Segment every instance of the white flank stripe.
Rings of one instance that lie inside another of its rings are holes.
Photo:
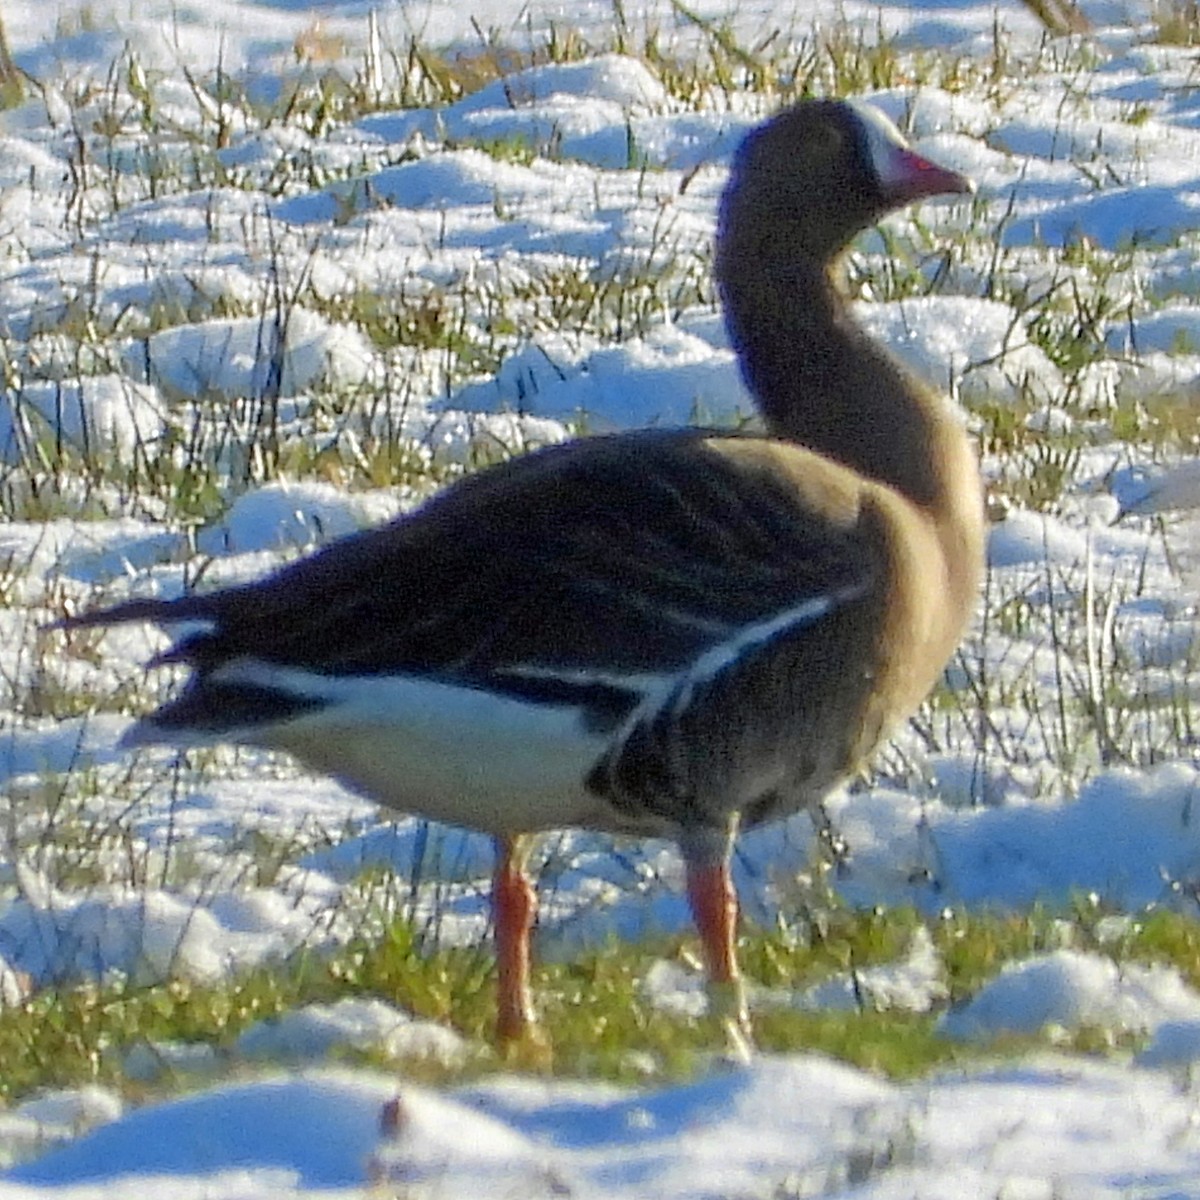
[[[515,665],[500,670],[495,673],[523,679],[536,679],[554,680],[581,686],[600,685],[645,695],[661,692],[662,688],[669,685],[675,677],[660,674],[640,673],[623,674],[604,670],[584,668],[561,668],[533,665]]]
[[[208,741],[230,741],[288,751],[311,768],[330,774],[389,807],[498,834],[512,831],[595,825],[606,806],[585,790],[584,779],[609,742],[607,737],[587,731],[578,706],[529,702],[483,690],[412,676],[329,676],[242,658],[211,673],[211,683],[260,687],[321,705],[287,719],[230,730]]]
[[[599,684],[634,691],[642,697],[614,740],[588,730],[582,718],[586,705],[533,701],[417,676],[328,675],[242,658],[217,669],[209,678],[212,685],[259,687],[317,705],[288,718],[209,734],[156,730],[148,720],[131,730],[131,741],[191,744],[225,741],[288,751],[311,768],[332,775],[388,807],[498,834],[573,826],[615,828],[613,810],[586,790],[585,779],[605,752],[619,754],[635,727],[668,707],[676,718],[691,704],[697,689],[785,632],[817,622],[841,604],[862,594],[866,585],[859,584],[813,598],[739,630],[736,635],[716,643],[675,675],[531,666],[512,668],[513,676]],[[646,814],[648,824],[633,832],[663,833]]]

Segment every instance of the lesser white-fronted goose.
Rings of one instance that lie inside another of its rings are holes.
[[[767,428],[765,437],[699,429],[652,430],[585,439],[545,449],[466,478],[401,520],[342,540],[255,583],[172,600],[140,599],[67,619],[67,628],[132,621],[204,623],[154,660],[193,669],[183,692],[134,726],[129,743],[227,741],[283,750],[391,808],[493,833],[499,849],[493,896],[498,964],[498,1035],[502,1041],[536,1036],[528,976],[534,896],[525,871],[528,834],[563,826],[675,839],[685,859],[688,896],[705,955],[713,1005],[735,1030],[748,1023],[735,950],[736,902],[728,867],[736,829],[784,816],[816,802],[862,764],[894,725],[920,704],[954,650],[974,605],[982,559],[982,503],[977,461],[949,403],[917,382],[853,323],[835,281],[835,259],[851,238],[890,209],[925,196],[971,191],[970,181],[917,155],[880,112],[862,103],[806,101],[753,129],[736,153],[720,213],[715,269],[734,346]]]

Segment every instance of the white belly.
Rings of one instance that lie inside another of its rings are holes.
[[[607,804],[584,789],[584,779],[609,742],[605,736],[588,732],[577,708],[527,702],[476,689],[410,677],[369,676],[333,677],[244,660],[213,673],[212,681],[253,683],[322,702],[320,707],[286,720],[223,733],[222,739],[287,751],[309,767],[334,776],[365,795],[395,809],[498,834],[574,826],[613,828],[614,817]]]

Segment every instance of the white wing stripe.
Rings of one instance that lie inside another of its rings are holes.
[[[858,596],[865,590],[864,584],[855,585],[809,599],[766,620],[743,628],[733,638],[712,647],[700,656],[679,680],[671,706],[672,716],[678,718],[690,705],[697,687],[717,676],[748,652],[772,640],[778,635],[792,628],[811,624],[824,617],[841,604]]]
[[[742,628],[736,636],[709,648],[667,686],[646,692],[642,701],[629,716],[614,741],[611,761],[618,761],[630,737],[641,723],[652,720],[669,704],[672,721],[678,720],[691,704],[697,688],[731,666],[747,652],[765,644],[787,630],[812,624],[843,604],[858,598],[867,591],[868,583],[858,581],[806,600],[767,619]]]

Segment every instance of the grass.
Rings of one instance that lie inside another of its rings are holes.
[[[334,226],[373,203],[357,186],[373,171],[413,159],[412,147],[392,146],[335,161],[316,141],[305,150],[271,135],[292,130],[312,139],[376,112],[447,104],[528,65],[574,61],[613,49],[638,56],[675,103],[702,109],[751,103],[765,110],[804,95],[855,93],[875,88],[984,89],[998,100],[1031,69],[1087,71],[1086,52],[1047,41],[1036,62],[1010,65],[999,29],[991,59],[896,49],[880,30],[839,24],[812,30],[769,29],[752,45],[741,45],[732,25],[708,20],[677,3],[677,17],[694,35],[689,44],[652,27],[635,33],[619,11],[607,42],[556,28],[521,51],[484,33],[478,50],[447,55],[413,38],[400,47],[382,45],[375,25],[358,61],[319,53],[306,43],[297,49],[298,68],[279,97],[268,104],[256,99],[223,70],[204,80],[187,70],[182,81],[149,68],[128,48],[103,81],[78,82],[54,120],[68,123],[74,145],[67,223],[93,257],[93,277],[103,274],[101,228],[115,216],[144,201],[209,193],[214,239],[222,236],[221,194],[240,191],[276,198],[330,187],[346,209]],[[534,332],[545,327],[621,342],[712,298],[706,240],[678,236],[668,203],[642,260],[609,272],[579,263],[533,264],[518,276],[413,289],[411,281],[333,291],[313,285],[312,273],[344,252],[314,236],[306,268],[295,280],[282,279],[285,251],[270,228],[244,227],[247,257],[269,256],[268,276],[257,298],[195,287],[113,313],[91,282],[71,285],[33,317],[31,331],[6,348],[7,383],[15,390],[47,374],[46,348],[84,374],[114,370],[113,342],[216,316],[258,318],[268,330],[299,306],[355,328],[382,352],[410,352],[396,359],[396,380],[427,375],[429,389],[444,395],[466,380],[489,375]],[[230,480],[221,477],[220,430],[206,429],[195,413],[181,413],[162,441],[126,462],[33,438],[1,484],[13,516],[80,510],[64,493],[85,479],[89,497],[113,485],[121,496],[159,497],[187,524],[210,519]],[[1081,249],[1085,262],[1063,264],[1087,276],[1087,287],[1052,284],[1046,292],[1014,297],[1009,282],[1024,264],[991,263],[988,293],[1013,304],[1032,337],[1067,373],[1078,373],[1099,354],[1095,339],[1129,263]],[[953,264],[995,254],[999,239],[980,208],[977,222],[958,238],[930,234],[928,244],[890,242],[887,255],[862,263],[863,284],[876,300],[921,295],[955,285]],[[410,463],[389,473],[382,460],[409,452],[386,435],[356,442],[352,455],[337,446],[306,462],[307,450],[265,443],[240,488],[283,474],[327,473],[357,487],[409,481]],[[502,160],[522,162],[555,149],[487,135],[471,145]],[[1040,482],[1014,494],[1044,507],[1056,486],[1036,460],[1026,471]],[[361,411],[373,398],[348,394],[315,404],[312,413]],[[991,442],[1014,429],[1012,414],[982,412]],[[260,136],[267,150],[257,158],[226,154],[234,140]],[[292,442],[309,447],[323,433],[317,420],[290,430]],[[249,429],[270,415],[271,395],[250,398]]]
[[[460,1082],[503,1066],[490,1047],[494,1007],[490,956],[479,948],[431,948],[412,927],[398,920],[378,939],[353,943],[329,955],[307,952],[211,985],[179,978],[149,986],[125,983],[64,986],[0,1011],[0,1054],[9,1065],[0,1084],[0,1097],[10,1101],[39,1088],[98,1082],[144,1096],[146,1083],[125,1079],[124,1060],[136,1047],[183,1041],[213,1046],[228,1070],[250,1065],[235,1054],[237,1037],[256,1024],[309,1004],[328,1004],[344,997],[379,997],[421,1017],[448,1024],[470,1040],[465,1061],[452,1065],[424,1059],[395,1063],[366,1051],[343,1050],[349,1058],[440,1083]],[[1101,912],[1082,904],[1075,912],[1011,914],[948,913],[931,922],[906,909],[864,912],[830,909],[830,926],[811,945],[782,952],[779,936],[748,929],[740,947],[750,980],[800,991],[852,966],[856,971],[894,959],[920,925],[928,929],[944,964],[949,997],[957,1002],[971,995],[1007,963],[1065,945],[1096,949],[1119,962],[1169,964],[1200,985],[1200,923],[1173,913],[1152,913],[1131,922],[1118,942],[1095,934]],[[685,1080],[706,1069],[723,1042],[710,1022],[656,1009],[642,984],[656,961],[692,961],[690,939],[630,946],[614,942],[569,962],[536,967],[533,986],[541,1014],[553,1036],[553,1074],[631,1084]],[[1007,1035],[990,1044],[960,1043],[938,1035],[935,1022],[944,1004],[927,1013],[874,1009],[868,1001],[860,1009],[810,1011],[765,1007],[754,1018],[756,1038],[766,1052],[821,1052],[898,1079],[1019,1054],[1039,1045],[1096,1053],[1137,1044],[1127,1036],[1099,1040],[1095,1029],[1082,1029],[1070,1040]],[[173,1090],[189,1083],[168,1073],[155,1088]]]
[[[1054,36],[1074,27],[1069,3],[1035,6],[1049,33],[1034,55],[1015,61],[999,23],[988,55],[907,51],[868,26],[765,30],[755,41],[676,2],[677,31],[632,28],[618,7],[607,38],[554,27],[520,48],[482,30],[476,47],[449,53],[418,40],[385,46],[375,25],[357,57],[307,37],[278,98],[263,102],[229,74],[163,76],[127,50],[104,79],[71,83],[52,117],[72,146],[63,226],[85,267],[78,276],[51,281],[37,311],[0,346],[6,390],[18,400],[38,382],[124,370],[128,347],[176,326],[217,318],[253,318],[269,334],[300,307],[359,333],[386,361],[383,381],[325,381],[291,410],[272,386],[233,401],[219,394],[172,406],[162,440],[112,454],[98,437],[69,442],[31,412],[14,457],[0,471],[0,497],[9,520],[148,514],[186,531],[217,518],[241,489],[282,477],[331,480],[348,489],[397,487],[424,494],[478,463],[448,463],[403,431],[406,408],[490,374],[544,329],[611,346],[713,302],[707,239],[687,232],[668,189],[639,255],[613,266],[533,254],[514,271],[487,262],[433,287],[424,279],[338,287],[322,282],[341,256],[365,252],[350,239],[360,225],[389,215],[363,184],[374,171],[418,160],[417,146],[387,146],[339,158],[320,139],[372,114],[452,103],[526,66],[580,61],[610,50],[636,56],[679,109],[768,111],[799,96],[927,87],[970,96],[995,113],[1041,72],[1070,74],[1063,111],[1084,107],[1099,51],[1084,39]],[[1028,380],[1015,380],[1011,400],[972,407],[997,504],[1062,512],[1089,451],[1118,442],[1148,461],[1195,451],[1200,423],[1192,396],[1174,392],[1103,399],[1089,380],[1094,367],[1126,365],[1105,345],[1105,327],[1134,308],[1127,281],[1146,265],[1145,248],[1102,249],[1079,239],[1058,251],[1004,248],[1005,213],[980,201],[954,226],[921,224],[849,259],[851,288],[865,300],[904,300],[942,293],[989,297],[1012,307],[1014,325],[1062,374],[1068,424],[1054,431],[1036,424],[1043,403]],[[1076,791],[1107,765],[1191,758],[1196,725],[1186,685],[1150,705],[1156,684],[1147,665],[1122,657],[1111,621],[1118,600],[1138,595],[1136,578],[1098,595],[1052,570],[1006,591],[993,579],[984,618],[961,660],[963,687],[934,694],[914,722],[914,739],[884,755],[879,770],[903,785],[922,779],[912,741],[928,752],[973,750],[988,764],[1037,771],[1041,795]],[[465,1066],[440,1077],[460,1078],[498,1067],[488,1048],[493,1006],[487,948],[438,946],[402,921],[373,920],[356,941],[328,954],[307,953],[214,983],[68,980],[0,1010],[0,1096],[12,1100],[42,1088],[97,1080],[137,1092],[122,1066],[129,1050],[154,1041],[201,1041],[230,1056],[237,1036],[256,1021],[339,996],[377,995],[463,1031],[474,1048]],[[1200,986],[1200,926],[1186,881],[1175,881],[1180,911],[1138,913],[1117,942],[1100,935],[1103,908],[1082,902],[1068,912],[918,914],[908,909],[850,912],[816,887],[779,931],[745,931],[741,953],[749,977],[765,987],[795,989],[902,957],[918,929],[926,929],[943,962],[948,1003],[965,1000],[1012,960],[1070,943],[1128,962],[1167,962]],[[693,959],[690,940],[611,946],[536,970],[535,992],[555,1039],[555,1072],[629,1082],[685,1078],[706,1066],[719,1039],[708,1023],[656,1010],[642,983],[655,963]],[[10,804],[8,853],[64,888],[202,884],[211,865],[183,841],[165,863],[139,841],[133,816],[152,785],[135,771],[45,778]],[[146,202],[203,198],[202,219],[213,246],[228,246],[234,229],[246,258],[262,266],[251,287],[221,286],[194,263],[187,282],[147,303],[113,307],[102,284],[110,225]],[[820,1050],[902,1079],[984,1056],[1023,1053],[1030,1041],[968,1048],[937,1036],[936,1015],[863,1009],[843,1012],[766,1011],[756,1019],[759,1042],[770,1051]],[[146,683],[84,684],[40,640],[4,682],[9,708],[27,722],[145,707]],[[282,200],[328,188],[337,213],[309,242],[294,278],[289,233],[238,206],[245,194]],[[250,830],[228,848],[243,881],[269,883],[303,852],[303,843]],[[32,598],[23,590],[26,566],[10,558],[0,568],[0,606],[53,617],[73,599],[59,586]],[[561,146],[488,136],[463,144],[514,165],[561,158]],[[1196,13],[1184,6],[1162,18],[1162,42],[1190,44]],[[96,637],[77,635],[64,648],[69,665],[96,664]],[[630,140],[629,164],[650,196],[660,181]],[[1074,1048],[1109,1051],[1105,1037],[1084,1029]],[[1089,147],[1076,165],[1106,183]],[[525,447],[481,448],[479,462]],[[1145,124],[1146,108],[1132,106],[1129,125]]]

